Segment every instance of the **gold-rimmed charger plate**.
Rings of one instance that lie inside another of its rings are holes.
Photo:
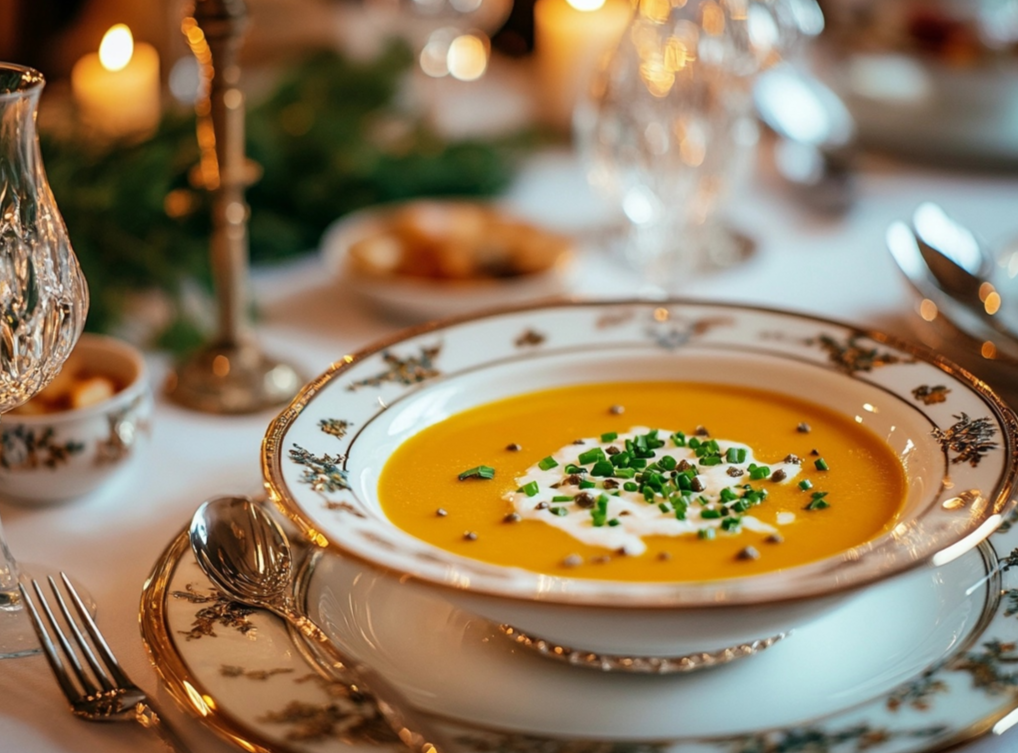
[[[1018,582],[1018,520],[1011,519],[981,547],[949,565],[974,582],[967,588],[952,587],[957,605],[973,611],[955,644],[888,690],[882,689],[863,703],[844,705],[832,702],[827,712],[791,725],[759,724],[731,735],[623,736],[597,740],[573,734],[559,738],[546,732],[494,728],[480,720],[440,718],[457,751],[476,753],[561,750],[575,753],[799,753],[803,751],[830,753],[928,753],[946,750],[990,730],[1003,732],[1015,721],[1018,704]],[[344,686],[328,681],[306,664],[282,622],[268,615],[247,610],[217,595],[191,556],[185,532],[176,537],[157,562],[142,594],[141,629],[154,665],[174,697],[214,731],[243,750],[265,753],[311,753],[352,750],[361,753],[399,750],[373,704],[351,695]],[[765,671],[756,657],[708,674],[743,700],[755,697],[753,674]],[[539,667],[532,677],[534,689],[540,688],[544,672],[573,672],[579,682],[599,682],[600,675],[527,657]],[[775,649],[793,647],[786,659],[829,670],[833,656],[794,656],[796,635]],[[696,690],[697,676],[649,679],[666,695],[679,683]],[[924,616],[912,614],[898,601],[903,629]],[[733,729],[739,725],[730,705],[719,704],[717,714],[732,718]],[[879,595],[884,584],[864,592],[860,599],[893,598]],[[621,710],[593,707],[592,714],[629,713],[623,703]],[[416,638],[413,623],[403,627],[407,641]],[[921,572],[909,576],[923,589]],[[921,636],[926,626],[913,625],[910,629]],[[852,647],[837,647],[850,659]],[[366,629],[354,620],[349,629]],[[443,695],[444,687],[434,686],[434,694]],[[479,677],[474,680],[490,684],[491,678]],[[877,666],[885,659],[871,655]]]

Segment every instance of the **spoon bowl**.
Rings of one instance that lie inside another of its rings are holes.
[[[258,505],[246,498],[226,496],[206,501],[195,514],[189,532],[190,541],[199,565],[218,589],[238,601],[253,602],[264,608],[274,609],[290,601],[294,577],[291,549],[286,535],[278,524]]]
[[[422,753],[440,753],[439,737],[432,729],[432,725],[413,710],[401,693],[370,668],[346,656],[304,612],[294,595],[294,571],[292,551],[286,533],[262,506],[245,497],[225,496],[207,500],[195,512],[189,530],[189,539],[198,564],[216,588],[229,598],[246,605],[267,610],[283,618],[306,639],[314,644],[325,659],[331,680],[343,683],[358,693],[373,695],[381,712],[401,741],[412,750]]]
[[[994,342],[1003,355],[1018,359],[1018,319],[1015,315],[1015,302],[1009,299],[1009,291],[997,278],[994,256],[971,230],[946,214],[942,208],[931,202],[925,202],[916,208],[910,222],[896,221],[888,228],[885,241],[897,265],[918,292],[964,332],[980,341]]]

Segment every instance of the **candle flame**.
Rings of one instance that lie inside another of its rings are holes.
[[[132,58],[134,47],[133,36],[128,26],[124,24],[116,24],[105,33],[99,48],[99,59],[102,66],[109,71],[117,71],[125,68]]]
[[[598,10],[604,5],[606,0],[567,0],[568,4],[577,10],[585,12],[590,12]]]

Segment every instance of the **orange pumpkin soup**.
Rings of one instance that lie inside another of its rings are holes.
[[[378,488],[381,505],[392,522],[416,537],[457,554],[497,564],[557,575],[629,581],[702,581],[754,574],[795,566],[844,551],[878,536],[896,524],[907,491],[904,471],[894,451],[867,428],[822,406],[763,390],[689,382],[632,382],[576,385],[514,397],[468,410],[426,428],[403,443],[384,466]]]

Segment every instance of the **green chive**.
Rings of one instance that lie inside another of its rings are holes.
[[[768,478],[771,474],[770,467],[765,466],[750,467],[749,475],[752,480],[760,480]]]
[[[562,495],[557,495],[552,498],[551,502],[573,502],[573,496]]]
[[[568,515],[568,510],[564,507],[552,507],[548,510],[553,514],[560,517]]]
[[[829,492],[813,492],[811,496],[811,502],[804,508],[808,510],[818,510],[828,508],[829,504],[825,499],[828,493]]]
[[[713,540],[715,537],[715,530],[712,528],[706,528],[698,530],[698,538],[702,540]]]
[[[549,456],[539,461],[538,465],[541,470],[549,470],[553,468],[558,466],[559,464],[553,457]]]
[[[591,475],[598,477],[609,477],[613,475],[615,469],[609,461],[605,460],[598,460],[593,466],[591,470]]]
[[[724,530],[732,532],[739,530],[740,526],[740,519],[732,517],[727,517],[722,521],[721,526]]]
[[[582,490],[587,489],[595,488],[596,484],[594,482],[584,479],[578,484],[578,488]]]
[[[639,487],[636,483],[631,481],[626,481],[623,486],[624,490],[628,492],[633,492],[637,491]]]
[[[621,524],[620,520],[616,518],[612,518],[614,519],[609,520],[607,524],[612,527],[613,527],[617,526]]]
[[[603,433],[600,437],[601,441],[607,443],[615,440],[618,436],[617,432],[609,432]]]
[[[817,470],[824,471],[830,470],[826,461],[821,457],[816,460],[814,464]]]
[[[705,509],[701,511],[701,518],[706,519],[718,519],[722,517],[722,514],[718,510],[710,509]]]
[[[631,468],[616,468],[614,471],[614,476],[618,478],[629,479],[634,478],[636,474],[636,470]]]
[[[518,491],[525,493],[528,497],[532,497],[538,494],[539,490],[539,486],[536,481],[532,481],[522,486]]]
[[[675,446],[682,447],[686,446],[686,435],[681,432],[677,432],[672,434],[670,438]]]
[[[579,463],[583,465],[589,465],[605,459],[605,453],[600,447],[596,447],[580,454],[578,458]]]
[[[798,483],[798,487],[803,491],[806,491],[812,488],[813,486],[812,482],[808,479],[804,479]]]
[[[458,475],[458,479],[462,481],[472,478],[491,479],[495,476],[495,469],[485,465],[481,465],[467,470]]]

